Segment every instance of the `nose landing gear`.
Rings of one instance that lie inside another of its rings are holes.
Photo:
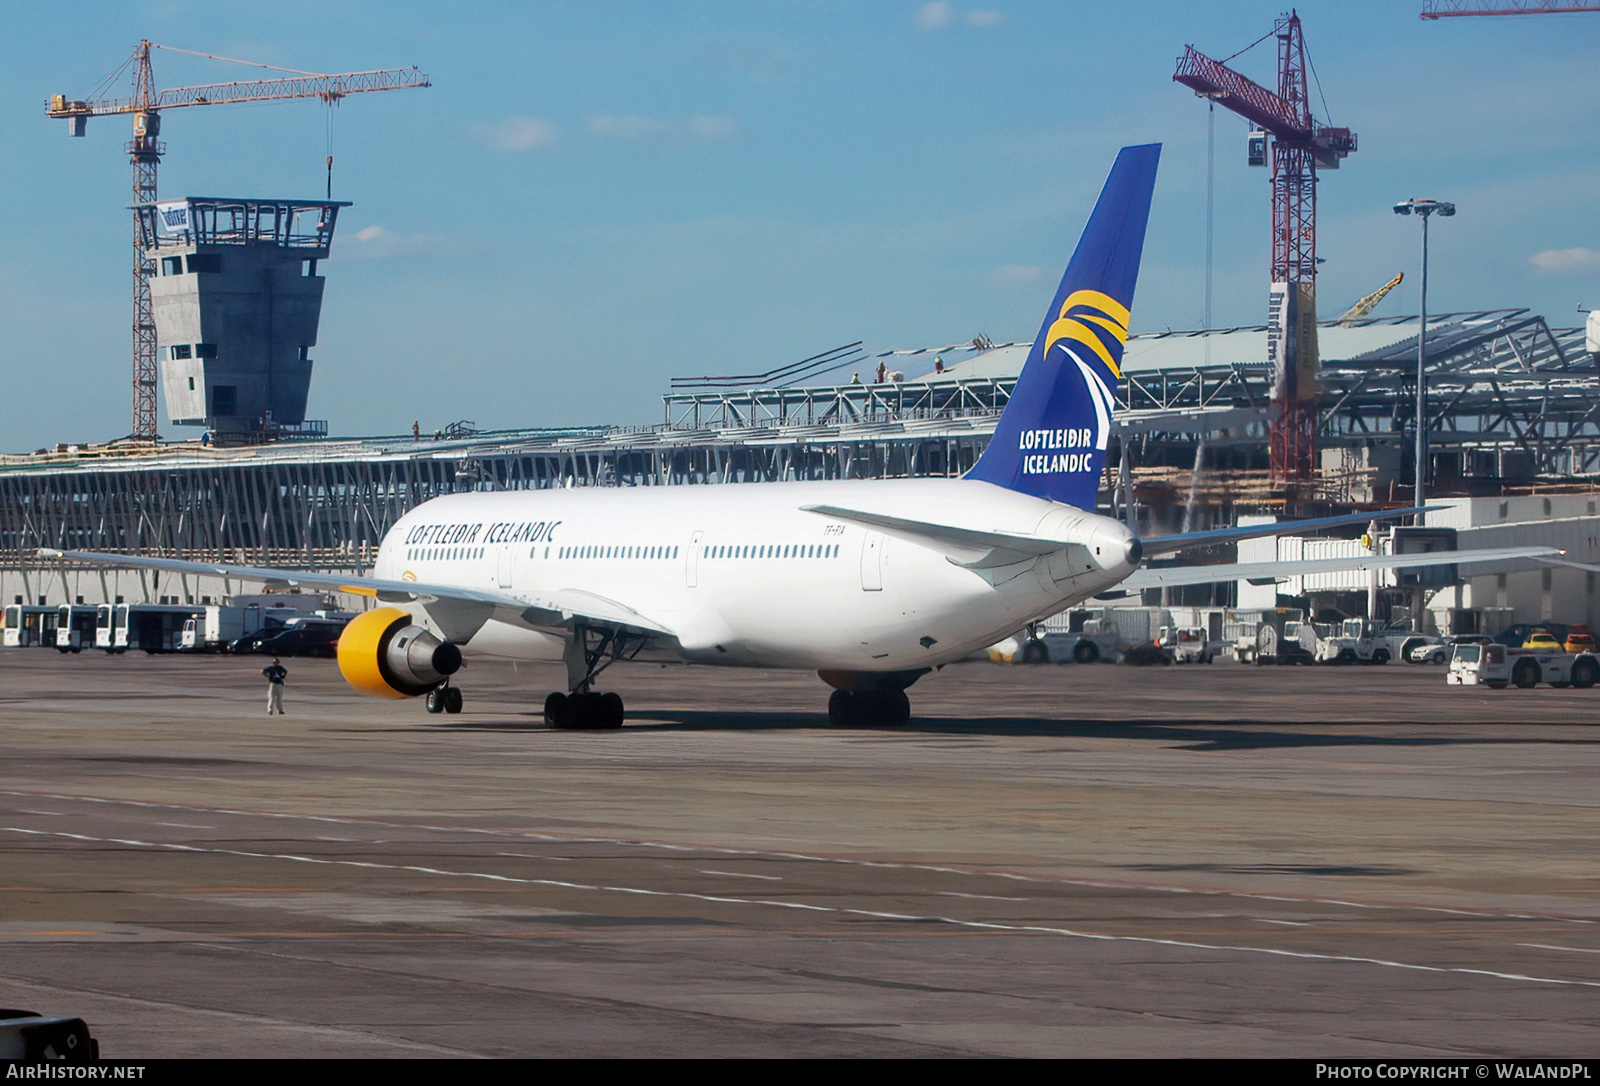
[[[459,688],[451,686],[446,682],[429,690],[425,698],[427,711],[432,714],[446,713],[454,715],[461,713],[463,706],[463,695]]]

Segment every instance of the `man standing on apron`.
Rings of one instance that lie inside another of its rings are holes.
[[[281,665],[278,658],[274,657],[271,665],[263,669],[262,674],[269,680],[267,709],[269,715],[276,714],[283,715],[283,689],[288,670]]]

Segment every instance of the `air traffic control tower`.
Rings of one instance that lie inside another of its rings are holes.
[[[230,443],[313,429],[304,420],[325,279],[317,273],[318,261],[328,258],[338,210],[349,202],[191,197],[135,206],[143,247],[154,269],[149,288],[168,418],[176,426],[207,426],[219,441]]]

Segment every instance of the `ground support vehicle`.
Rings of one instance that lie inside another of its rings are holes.
[[[1467,644],[1456,646],[1446,679],[1448,685],[1484,685],[1496,690],[1511,685],[1526,689],[1544,683],[1556,688],[1573,687],[1588,689],[1600,681],[1600,658],[1590,653],[1576,654],[1517,649],[1493,643],[1485,645]]]
[[[1252,661],[1259,665],[1313,664],[1318,640],[1313,624],[1304,620],[1303,612],[1296,608],[1277,608],[1270,611],[1262,611],[1254,632],[1253,641],[1248,647],[1235,646],[1235,656],[1241,662]]]
[[[1173,663],[1211,663],[1215,657],[1205,630],[1201,627],[1176,627],[1162,626],[1156,643],[1168,650]]]
[[[243,604],[207,605],[189,621],[185,623],[180,638],[180,648],[186,651],[225,652],[233,641],[266,631],[267,637],[307,614],[305,608],[283,604],[252,602]]]
[[[59,610],[59,606],[14,604],[4,607],[4,630],[0,642],[6,647],[54,647],[57,643],[56,632]]]
[[[1436,643],[1419,642],[1413,645],[1408,652],[1406,658],[1409,663],[1443,665],[1449,663],[1457,646],[1469,644],[1487,644],[1492,640],[1488,636],[1479,634],[1452,635]]]
[[[1316,655],[1317,662],[1345,664],[1358,663],[1384,664],[1396,658],[1416,663],[1413,653],[1420,646],[1439,645],[1442,639],[1415,630],[1404,624],[1381,627],[1363,618],[1344,619],[1336,636],[1325,639],[1319,644]]]
[[[204,611],[204,607],[191,605],[123,604],[100,605],[97,615],[96,645],[114,654],[140,648],[149,653],[176,652],[181,646],[182,631],[186,622]]]
[[[1152,608],[1096,608],[1076,611],[1031,623],[1027,629],[989,649],[989,658],[995,662],[1034,663],[1074,663],[1117,662],[1129,648],[1151,642],[1154,638]]]
[[[65,604],[59,606],[54,645],[62,653],[80,653],[84,647],[95,645],[97,605]]]
[[[1311,623],[1306,622],[1302,609],[1281,607],[1272,609],[1248,610],[1233,610],[1226,612],[1223,627],[1224,648],[1231,647],[1236,660],[1241,663],[1274,664],[1310,663],[1317,641],[1317,634]]]

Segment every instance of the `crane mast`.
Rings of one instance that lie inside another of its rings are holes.
[[[296,73],[294,78],[211,84],[155,90],[150,49],[164,47],[142,39],[128,62],[133,66],[132,98],[73,100],[54,94],[46,105],[47,117],[67,120],[71,136],[85,136],[87,119],[93,116],[131,114],[132,138],[126,145],[133,171],[133,205],[156,202],[158,167],[166,146],[160,139],[160,115],[163,110],[183,107],[316,97],[331,106],[351,93],[431,86],[425,74],[414,68],[340,74]],[[136,213],[133,236],[132,407],[132,439],[140,441],[157,441],[157,347],[149,283],[156,270],[145,251]]]

